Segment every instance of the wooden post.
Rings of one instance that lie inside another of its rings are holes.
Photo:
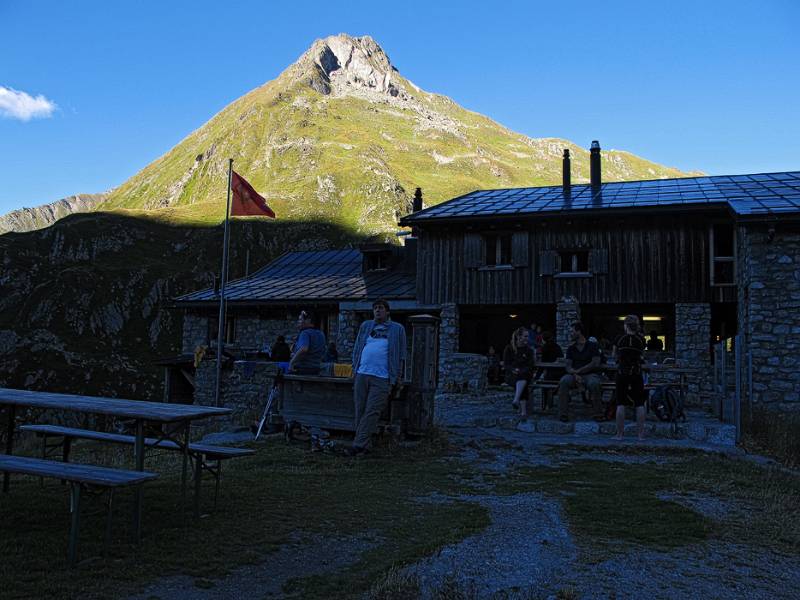
[[[408,319],[412,326],[411,381],[411,388],[408,395],[409,408],[407,417],[409,431],[421,433],[426,431],[433,425],[434,411],[434,398],[437,385],[438,371],[438,330],[439,318],[426,314],[412,316]]]

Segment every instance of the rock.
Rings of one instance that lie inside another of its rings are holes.
[[[574,434],[579,435],[596,434],[600,433],[600,424],[595,422],[589,421],[579,421],[574,424]]]
[[[540,433],[550,433],[561,434],[572,433],[574,430],[575,424],[571,422],[563,423],[559,421],[549,420],[541,420],[537,422],[537,431]]]
[[[526,421],[521,421],[517,424],[516,429],[521,432],[532,433],[536,432],[536,424],[532,421],[524,420]]]

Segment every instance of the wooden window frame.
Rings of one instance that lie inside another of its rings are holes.
[[[484,247],[484,254],[483,258],[485,264],[478,268],[480,270],[506,270],[514,268],[512,260],[513,250],[513,232],[499,231],[497,232],[485,232],[481,234]],[[489,237],[495,237],[495,264],[489,264],[488,260]],[[502,260],[502,253],[503,239],[507,239],[507,262],[498,262],[498,258]]]
[[[553,276],[555,278],[583,278],[592,276],[592,271],[590,270],[592,254],[590,248],[576,248],[574,249],[563,249],[557,250],[557,260],[556,269]],[[577,269],[578,257],[578,253],[585,254],[586,270],[579,271],[577,270],[563,270],[562,267],[563,256],[569,254],[571,257],[572,267]]]
[[[711,287],[735,287],[737,284],[737,234],[735,224],[725,221],[716,221],[709,224],[709,279]],[[723,226],[730,227],[732,236],[732,244],[733,256],[716,256],[715,251],[715,227]],[[732,263],[733,269],[731,282],[723,282],[719,283],[715,281],[715,265],[723,263]]]

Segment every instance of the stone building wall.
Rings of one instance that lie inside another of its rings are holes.
[[[350,362],[357,334],[362,320],[357,311],[347,310],[341,310],[338,315],[337,324],[337,334],[336,341],[340,362]]]
[[[688,393],[690,401],[708,401],[712,392],[713,366],[710,349],[711,337],[711,306],[707,303],[676,303],[675,308],[675,355],[678,366],[698,368],[700,372],[688,378]]]
[[[753,402],[781,410],[800,410],[800,232],[797,225],[790,224],[754,224],[740,227],[737,233],[737,273],[739,284],[738,320],[745,343],[743,350],[752,354]]]
[[[228,428],[248,425],[261,414],[278,369],[274,363],[246,361],[236,361],[221,370],[220,406],[231,408],[233,412],[226,420],[225,424]],[[213,406],[215,402],[216,378],[216,362],[212,360],[203,360],[196,370],[195,379],[196,384],[194,398],[195,405]]]
[[[186,312],[183,317],[182,342],[181,353],[193,353],[197,346],[206,343],[207,332],[208,328],[208,317],[192,313]]]
[[[562,298],[557,305],[556,310],[556,343],[565,351],[571,344],[570,334],[572,322],[581,321],[581,314],[580,305],[574,296],[567,296]]]

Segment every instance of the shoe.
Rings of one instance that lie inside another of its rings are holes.
[[[512,407],[514,410],[518,410],[519,408],[519,402],[513,401],[512,402]]]
[[[355,457],[366,453],[366,448],[358,446],[350,446],[345,449],[345,455],[351,457]]]
[[[569,417],[563,415],[559,417],[559,419],[562,423],[566,423],[569,422]]]

